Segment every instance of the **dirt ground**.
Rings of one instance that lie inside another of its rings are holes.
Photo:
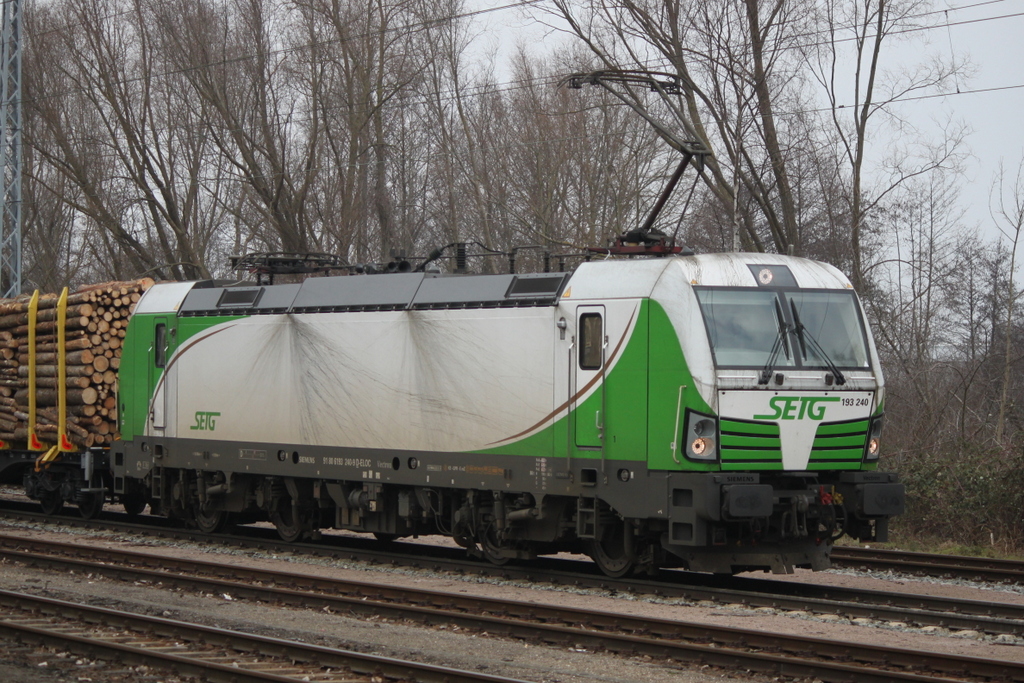
[[[698,683],[729,681],[773,681],[773,677],[696,667],[685,663],[591,652],[578,646],[548,647],[497,636],[462,631],[457,627],[428,627],[378,618],[356,619],[324,611],[271,606],[228,596],[163,589],[104,578],[35,569],[6,562],[0,564],[0,588],[95,604],[130,608],[136,611],[358,651],[388,655],[460,669],[481,671],[541,683],[623,682],[666,683]],[[751,609],[738,605],[690,604],[680,600],[647,598],[540,584],[530,584],[289,555],[273,556],[245,550],[206,547],[184,542],[148,538],[116,538],[108,534],[69,529],[57,531],[20,524],[0,524],[2,532],[233,564],[303,572],[313,575],[413,586],[490,597],[509,597],[530,602],[592,608],[635,615],[863,643],[876,643],[995,659],[1024,660],[1024,642],[1007,636],[994,637],[933,627],[918,629],[903,624],[781,611],[768,608]],[[105,670],[83,659],[8,645],[0,656],[0,682],[13,683],[32,681],[176,681],[172,672],[142,672],[115,665]],[[782,579],[913,593],[923,593],[1024,604],[1024,595],[1017,591],[955,582],[942,582],[844,572],[800,572]]]

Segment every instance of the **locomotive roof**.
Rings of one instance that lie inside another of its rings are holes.
[[[693,286],[759,287],[757,273],[765,267],[785,275],[785,281],[776,280],[774,284],[823,289],[851,289],[852,285],[843,273],[831,265],[807,259],[782,255],[753,253],[722,253],[670,258],[625,261],[619,260],[598,261],[581,264],[568,283],[565,296],[574,299],[604,299],[648,297],[669,268],[681,269],[684,281]]]
[[[570,273],[559,273],[483,275],[441,275],[418,273],[362,275],[310,278],[299,284],[256,286],[214,287],[205,283],[197,283],[182,300],[178,309],[179,315],[222,315],[300,313],[340,311],[391,310],[454,308],[482,308],[554,305]]]
[[[137,306],[137,313],[176,312],[183,316],[269,314],[338,311],[515,307],[555,305],[559,299],[604,299],[648,297],[668,268],[679,268],[690,285],[758,287],[757,269],[772,268],[786,276],[775,284],[789,282],[803,288],[851,288],[848,278],[833,266],[805,259],[769,254],[730,253],[653,259],[607,260],[582,263],[573,273],[553,273],[482,275],[446,275],[408,273],[310,278],[300,284],[219,286],[212,281],[157,284],[149,290]]]

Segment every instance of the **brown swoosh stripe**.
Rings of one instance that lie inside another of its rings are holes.
[[[185,352],[193,347],[200,342],[205,340],[236,325],[235,321],[225,327],[214,331],[201,337],[191,339],[181,348],[176,352],[164,369],[153,393],[153,400],[150,404],[150,413],[152,413],[155,399],[160,390],[169,371],[177,361]]]
[[[634,310],[622,336],[616,345],[612,353],[603,366],[601,372],[596,375],[581,389],[553,411],[536,423],[522,432],[488,444],[484,447],[490,447],[519,438],[531,432],[547,422],[578,399],[582,395],[586,393],[594,384],[604,377],[607,368],[617,356],[632,325],[639,307],[637,306]]]

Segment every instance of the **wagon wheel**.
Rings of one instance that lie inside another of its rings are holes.
[[[604,574],[613,578],[619,578],[628,574],[633,570],[637,559],[635,552],[626,548],[624,535],[625,531],[625,523],[617,517],[614,522],[602,524],[600,537],[588,541],[588,553]]]
[[[79,514],[85,519],[93,519],[99,515],[103,508],[105,500],[103,494],[89,493],[83,493],[78,504]]]
[[[64,506],[64,501],[59,491],[51,491],[43,490],[39,496],[39,502],[43,513],[47,515],[56,515],[60,513]]]
[[[132,518],[136,517],[144,511],[148,503],[146,496],[134,495],[126,495],[121,497],[120,501],[127,515]]]
[[[195,512],[195,522],[198,529],[202,532],[208,534],[218,533],[223,530],[227,523],[228,519],[228,514],[222,510],[211,510],[207,511],[200,508]]]

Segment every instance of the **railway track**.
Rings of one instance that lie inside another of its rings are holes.
[[[391,588],[386,590],[376,584],[318,578],[313,580],[305,574],[225,566],[220,563],[178,559],[161,555],[105,548],[99,550],[80,544],[38,540],[0,533],[0,557],[33,565],[69,569],[82,573],[92,572],[133,580],[170,583],[194,589],[202,576],[212,580],[202,589],[211,592],[232,592],[241,589],[248,595],[245,585],[288,587],[303,590],[315,584],[319,593],[363,599],[370,593],[379,594],[382,601],[419,603],[423,598],[423,593]],[[971,600],[958,600],[921,595],[829,589],[839,594],[829,598],[774,596],[747,591],[718,591],[717,601],[750,605],[754,601],[770,602],[778,609],[783,603],[791,609],[916,624],[1000,634],[1024,635],[1024,606]],[[456,603],[468,610],[481,601],[444,594],[444,604]],[[348,603],[341,603],[330,607],[345,608]],[[278,601],[286,602],[285,596],[275,596]]]
[[[954,555],[946,555],[894,550],[876,549],[852,546],[835,546],[832,555],[834,565],[848,568],[890,571],[941,578],[950,578],[1002,583],[1024,584],[1024,562],[1017,561]]]
[[[34,523],[57,523],[95,529],[97,525],[129,532],[173,538],[186,538],[200,542],[214,542],[286,552],[300,546],[307,552],[337,556],[342,553],[355,559],[368,558],[388,562],[398,561],[388,552],[381,552],[378,543],[367,539],[347,537],[342,547],[331,546],[327,536],[323,544],[288,544],[280,541],[273,530],[245,528],[244,534],[203,534],[176,526],[164,518],[145,516],[146,523],[126,521],[126,516],[108,512],[103,520],[87,520],[77,517],[73,511],[63,516],[50,516],[35,512],[39,505],[3,500],[0,515]],[[1024,585],[1024,561],[1007,560],[870,548],[859,546],[835,546],[832,553],[833,565],[838,568],[892,572],[943,579],[957,579],[1017,585]],[[413,564],[447,567],[458,565],[460,570],[482,574],[496,572],[509,576],[537,574],[529,569],[521,570],[514,567],[493,568],[485,564],[464,561],[464,552],[420,546]],[[597,574],[589,561],[572,562],[561,561],[562,565],[575,565],[567,571],[578,576],[570,582],[588,584],[597,583],[619,590],[616,580]],[[534,565],[548,571],[556,568],[559,562],[542,559]],[[630,579],[633,590],[645,590]]]
[[[707,575],[684,572],[666,572],[656,579],[630,578],[615,580],[596,573],[592,564],[586,561],[542,559],[522,567],[510,566],[498,567],[466,558],[463,550],[398,542],[385,546],[358,538],[325,537],[322,543],[289,544],[276,540],[272,531],[248,528],[245,535],[208,535],[180,529],[102,520],[83,520],[72,517],[58,518],[32,513],[4,510],[3,515],[31,523],[67,524],[110,531],[190,540],[198,543],[236,546],[274,553],[299,553],[328,558],[468,574],[491,575],[502,579],[550,583],[617,592],[680,598],[693,602],[708,601],[723,604],[741,604],[752,608],[767,607],[776,609],[907,623],[913,625],[1024,636],[1024,613],[1018,605],[986,601],[960,600],[906,592],[868,591],[798,582],[739,577],[725,580]]]
[[[236,683],[281,683],[299,681],[318,681],[322,683],[376,683],[414,681],[425,683],[522,683],[498,676],[450,669],[408,661],[329,648],[100,607],[0,590],[0,633],[24,643],[43,644],[79,655],[152,667],[215,682]]]
[[[775,675],[814,677],[824,681],[1024,681],[1024,663],[1001,661],[776,634],[683,621],[643,618],[615,613],[550,606],[362,582],[334,580],[312,575],[223,565],[134,552],[114,552],[106,548],[29,540],[22,544],[34,550],[13,550],[9,538],[2,538],[4,558],[41,566],[105,575],[166,588],[177,587],[299,607],[369,617],[412,621],[430,625],[453,624],[462,628],[549,644],[663,658],[687,663],[753,671]],[[8,598],[0,592],[0,606]]]
[[[187,538],[201,542],[217,542],[286,552],[300,545],[307,552],[337,556],[340,551],[354,558],[379,556],[384,561],[396,561],[380,550],[380,544],[371,540],[348,536],[341,547],[330,545],[332,536],[325,536],[322,543],[292,544],[281,542],[272,530],[241,527],[239,534],[204,534],[182,528],[164,518],[143,516],[144,521],[127,522],[127,516],[107,511],[102,520],[83,520],[71,511],[59,517],[38,513],[38,504],[0,499],[0,515],[35,523],[59,523],[94,529],[98,524],[123,531],[174,538]],[[862,546],[835,546],[832,553],[833,565],[838,568],[893,572],[944,579],[958,579],[1007,584],[1024,584],[1024,561],[1020,561],[870,548]],[[495,572],[519,574],[515,566],[495,569],[481,563],[465,562],[464,552],[418,545],[419,563],[440,566],[460,565],[462,570],[479,573]],[[570,572],[578,575],[597,574],[589,561],[573,562]],[[558,567],[559,562],[541,558],[533,565],[547,570]],[[602,575],[595,580],[614,588],[616,581]],[[572,581],[591,582],[586,577]]]

